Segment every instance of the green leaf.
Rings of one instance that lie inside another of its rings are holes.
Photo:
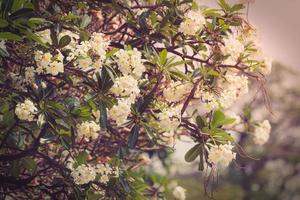
[[[131,190],[129,183],[127,179],[124,175],[122,175],[119,177],[119,181],[121,184],[126,193],[129,193]]]
[[[198,164],[198,169],[199,171],[203,171],[204,169],[204,153],[203,148],[204,150],[203,145],[202,143],[201,148],[202,146],[201,151],[201,152],[199,156],[200,157],[199,166]]]
[[[5,40],[6,40],[21,41],[22,39],[20,36],[9,32],[0,32],[0,39]]]
[[[120,50],[117,48],[113,48],[113,49],[106,53],[106,58],[109,58],[117,52]]]
[[[0,28],[3,28],[8,26],[10,24],[4,19],[0,19]]]
[[[208,75],[219,77],[222,77],[223,75],[216,71],[211,69],[211,70],[208,71],[207,74]]]
[[[32,9],[30,8],[23,8],[19,10],[18,10],[10,15],[9,18],[12,20],[22,19],[20,18],[28,20],[30,18],[34,16],[34,13]]]
[[[42,46],[47,48],[48,47],[38,36],[33,33],[29,31],[23,31],[24,34],[30,39],[36,42]]]
[[[106,104],[102,101],[100,101],[99,109],[100,111],[100,124],[101,128],[104,128],[104,130],[107,126],[107,109]]]
[[[4,14],[5,18],[7,17],[12,8],[14,0],[2,0],[1,3],[1,10]]]
[[[128,147],[132,149],[135,148],[136,145],[138,141],[139,132],[140,128],[140,125],[138,124],[136,124],[131,130],[128,141]]]
[[[233,6],[232,7],[230,10],[231,12],[235,12],[243,9],[246,7],[242,4],[236,4]]]
[[[214,111],[214,112],[212,116],[211,126],[212,128],[216,128],[221,125],[222,125],[222,122],[225,118],[225,116],[223,112],[219,110],[218,110]]]
[[[200,144],[198,144],[196,145],[189,150],[185,155],[185,161],[187,162],[191,162],[195,160],[202,151],[202,145]]]
[[[90,23],[92,19],[93,18],[87,15],[84,15],[81,22],[80,27],[81,28],[83,29],[87,27]]]
[[[80,152],[76,157],[75,160],[75,166],[74,166],[75,168],[83,164],[85,164],[88,158],[88,153],[85,151]]]
[[[165,49],[163,49],[159,54],[159,61],[161,66],[164,66],[167,61],[167,57],[168,51]]]
[[[171,64],[166,67],[169,69],[176,66],[186,64],[191,63],[191,60],[181,60],[183,61],[178,61]]]
[[[12,111],[8,111],[4,113],[3,118],[3,124],[7,126],[9,126],[13,124],[15,122],[14,117],[14,112]]]
[[[59,47],[62,48],[68,45],[71,41],[71,37],[67,35],[63,36],[59,41]]]
[[[202,116],[200,116],[200,115],[196,117],[196,123],[199,129],[201,129],[206,126],[207,126],[207,124],[205,120]]]
[[[30,171],[34,171],[36,169],[37,165],[35,161],[35,160],[30,157],[26,157],[22,159],[23,165],[26,169]]]
[[[231,8],[229,4],[224,0],[218,0],[218,2],[219,6],[225,10],[226,11],[230,11]]]

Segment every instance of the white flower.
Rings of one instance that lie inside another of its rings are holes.
[[[35,106],[33,102],[27,99],[22,103],[18,103],[16,106],[15,113],[18,117],[18,118],[22,120],[33,121],[36,114],[38,110]]]
[[[261,122],[256,126],[255,127],[253,133],[253,139],[254,143],[258,145],[262,145],[266,143],[268,140],[270,136],[271,128],[271,126],[268,120],[263,120],[265,121]]]
[[[63,73],[64,71],[63,58],[64,58],[60,51],[57,50],[58,53],[54,56],[53,56],[48,52],[44,53],[40,51],[35,52],[35,60],[37,64],[37,67],[36,72],[40,74],[44,73],[48,74],[52,74],[54,76],[58,75],[58,73]]]
[[[215,164],[216,166],[221,168],[221,169],[226,167],[230,164],[232,160],[236,158],[236,153],[234,153],[232,152],[233,146],[229,143],[227,144],[215,145],[211,146],[210,151],[209,149],[208,160],[209,162]]]
[[[119,100],[117,105],[114,105],[109,111],[109,116],[112,120],[116,121],[117,126],[120,126],[126,122],[129,115],[130,115],[131,111],[131,102],[127,100],[123,99],[121,100]]]
[[[93,121],[87,121],[77,125],[77,129],[78,135],[79,138],[83,138],[87,141],[89,141],[90,138],[94,140],[95,139],[98,137],[99,133],[98,133],[100,130],[100,126]]]
[[[166,100],[171,103],[172,102],[178,102],[182,101],[186,99],[186,95],[190,92],[192,88],[192,84],[188,83],[182,83],[178,81],[176,82],[172,81],[169,87],[168,87],[164,89],[163,94]]]
[[[158,123],[161,130],[165,132],[174,132],[180,124],[181,120],[181,107],[179,106],[171,108],[162,110],[158,115]]]
[[[113,173],[113,171],[109,164],[105,163],[107,164],[97,164],[95,168],[96,173],[99,174],[100,174],[100,179],[99,181],[104,184],[108,183],[109,181],[109,175],[112,175]]]
[[[272,59],[268,57],[266,57],[264,58],[264,62],[263,64],[259,69],[262,74],[267,75],[271,73],[272,65]]]
[[[6,52],[7,51],[6,48],[5,42],[6,41],[2,40],[0,42],[0,49],[4,50]]]
[[[71,176],[73,177],[75,183],[79,185],[86,184],[92,181],[96,178],[96,172],[94,168],[89,165],[81,165],[79,166],[71,172]]]
[[[213,93],[206,91],[200,91],[201,97],[201,99],[204,104],[205,109],[210,110],[214,110],[218,108],[219,106],[218,101],[217,103],[217,98]]]
[[[126,76],[119,77],[115,79],[115,82],[112,88],[111,87],[111,92],[117,96],[124,97],[128,97],[132,96],[134,100],[137,97],[140,92],[139,88],[138,87],[138,81],[131,76],[130,75],[126,75]]]
[[[124,49],[119,50],[116,54],[116,61],[119,67],[119,69],[122,73],[124,75],[132,75],[134,78],[139,79],[142,75],[142,73],[146,70],[144,64],[143,66],[142,54],[135,48],[132,50],[122,50]]]
[[[227,80],[220,83],[219,82],[221,89],[222,87],[222,91],[219,98],[219,102],[222,108],[228,108],[233,105],[238,98],[248,93],[248,77],[243,75],[239,76],[237,74],[228,72],[225,76],[225,80]]]
[[[233,34],[231,34],[226,38],[224,40],[224,46],[221,47],[221,49],[223,53],[225,56],[229,55],[229,56],[225,62],[225,64],[234,65],[235,65],[237,61],[240,56],[244,51],[244,47],[243,43],[239,40],[237,36]]]
[[[45,115],[44,114],[40,114],[38,117],[37,123],[39,127],[43,127],[42,126],[45,122]]]
[[[25,81],[28,83],[34,83],[35,81],[34,79],[35,75],[35,71],[34,67],[26,67],[25,70]]]
[[[201,11],[197,11],[189,10],[184,16],[184,21],[181,23],[179,28],[178,31],[183,33],[186,35],[195,35],[197,31],[201,30],[205,24],[206,22],[206,21]]]
[[[184,188],[180,186],[176,186],[173,190],[173,191],[172,193],[176,200],[185,200],[186,198],[186,189],[184,189]]]
[[[106,52],[108,48],[109,42],[105,40],[102,34],[94,32],[91,37],[92,38],[88,41],[83,41],[79,44],[73,43],[75,44],[69,47],[71,51],[66,59],[69,61],[74,60],[74,64],[75,66],[84,70],[95,69],[95,71],[99,71],[101,69],[104,62],[106,58]]]
[[[100,121],[100,110],[96,110],[95,112],[93,109],[92,113],[98,123],[99,119]]]
[[[40,31],[36,33],[38,37],[41,37],[39,38],[43,41],[41,42],[52,44],[52,41],[50,35],[51,31],[50,33],[50,29],[46,29],[42,31]]]

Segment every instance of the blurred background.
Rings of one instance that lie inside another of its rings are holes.
[[[272,133],[269,142],[262,147],[256,146],[247,139],[242,138],[241,142],[245,148],[246,157],[239,156],[236,162],[226,171],[219,172],[218,176],[213,177],[209,174],[209,170],[202,172],[197,172],[197,163],[189,164],[184,161],[184,155],[189,148],[193,146],[192,141],[178,142],[175,147],[177,152],[172,157],[170,161],[173,165],[167,172],[172,175],[174,185],[178,184],[186,188],[187,200],[203,200],[212,198],[218,200],[300,200],[300,86],[299,72],[300,68],[300,20],[300,0],[290,0],[286,1],[274,0],[248,0],[248,20],[256,27],[263,50],[267,55],[273,58],[273,66],[271,75],[267,78],[267,82],[265,87],[270,100],[271,109],[266,107],[266,102],[261,94],[257,96],[255,101],[251,106],[255,108],[252,114],[257,120],[269,119],[272,125]],[[250,103],[255,96],[255,91],[243,102],[240,102],[240,113]],[[216,6],[216,0],[200,0],[201,5]],[[240,2],[237,0],[228,0],[228,2],[235,3]],[[254,82],[251,90],[256,90],[257,87]],[[155,170],[159,172],[162,167],[158,165]],[[168,173],[162,170],[160,173]]]

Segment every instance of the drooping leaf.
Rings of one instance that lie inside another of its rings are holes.
[[[67,35],[63,36],[59,41],[59,47],[62,48],[68,45],[71,41],[71,37]]]
[[[0,39],[5,40],[6,40],[21,41],[22,39],[20,36],[13,33],[7,32],[0,32]]]
[[[189,150],[185,155],[185,161],[187,162],[191,162],[195,160],[200,154],[202,152],[202,148],[201,144],[198,144],[196,145]]]
[[[139,131],[140,130],[140,126],[141,125],[137,124],[135,125],[134,125],[130,132],[128,142],[128,147],[132,149],[135,148],[136,145],[138,141]]]

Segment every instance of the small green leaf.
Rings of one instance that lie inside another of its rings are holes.
[[[59,41],[59,47],[62,48],[68,45],[71,41],[71,37],[67,35],[63,36]]]
[[[83,29],[87,27],[90,23],[92,19],[93,18],[87,15],[84,15],[81,22],[80,27],[81,28]]]
[[[85,151],[80,152],[76,157],[75,160],[75,166],[74,166],[75,168],[83,164],[85,164],[88,158],[88,153]]]
[[[199,129],[201,129],[206,126],[206,122],[204,118],[199,115],[199,116],[196,117],[196,123]]]
[[[185,161],[187,162],[191,162],[195,160],[202,151],[202,145],[200,144],[198,144],[196,145],[189,150],[185,155]]]
[[[26,169],[30,171],[34,171],[36,169],[37,165],[35,161],[35,160],[30,157],[26,157],[22,159],[23,165]]]
[[[214,111],[214,112],[212,116],[211,126],[212,128],[216,128],[221,125],[222,125],[222,122],[225,118],[225,116],[223,112],[219,110],[218,110]]]
[[[0,19],[0,28],[3,28],[8,26],[10,24],[4,19]]]
[[[22,39],[20,36],[9,32],[0,32],[0,39],[4,40],[8,40],[21,41]]]
[[[136,145],[138,141],[139,132],[140,128],[140,125],[138,124],[136,124],[131,130],[128,141],[128,147],[132,149],[135,148]]]
[[[159,54],[160,61],[159,59],[159,61],[162,66],[164,66],[167,61],[167,57],[168,51],[166,49],[162,50]]]
[[[120,50],[118,48],[114,48],[112,49],[108,52],[106,54],[106,58],[109,58],[117,52]]]
[[[106,128],[107,126],[107,109],[106,104],[102,101],[101,101],[99,106],[100,114],[100,124],[101,128]]]

